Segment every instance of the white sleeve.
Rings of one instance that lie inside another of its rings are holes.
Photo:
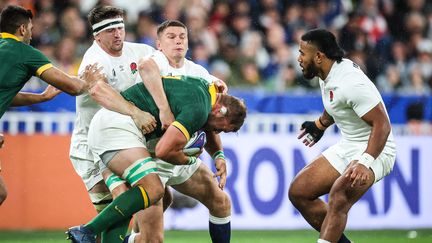
[[[379,103],[380,103],[381,99],[373,83],[369,80],[364,78],[360,75],[354,75],[345,79],[348,84],[345,88],[344,92],[347,103],[354,111],[359,117],[362,117]]]
[[[107,61],[104,57],[103,59],[103,55],[97,55],[99,54],[95,52],[93,48],[89,48],[84,55],[79,67],[78,71],[78,75],[82,74],[86,66],[91,64],[98,63],[98,66],[101,67],[101,66],[105,68],[101,71],[103,72],[107,72],[106,68],[108,65],[107,66]]]
[[[164,73],[168,72],[169,68],[169,63],[167,58],[161,51],[157,50],[158,51],[153,52],[153,54],[149,57],[153,59],[159,68],[161,74],[164,75]]]
[[[189,63],[190,61],[191,70],[188,70],[188,75],[193,76],[199,77],[204,79],[209,83],[211,83],[218,79],[216,78],[209,73],[204,67],[195,63],[191,61],[187,60]]]
[[[220,79],[210,74],[209,73],[211,81],[213,82],[217,80],[221,80]],[[223,81],[222,79],[221,81]]]
[[[130,43],[133,50],[137,55],[138,58],[140,58],[148,56],[154,53],[155,51],[155,49],[149,45],[140,43]]]

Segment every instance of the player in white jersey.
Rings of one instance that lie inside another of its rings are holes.
[[[137,82],[138,72],[138,62],[141,57],[151,54],[155,49],[147,45],[124,42],[125,33],[123,19],[123,10],[114,7],[106,6],[93,9],[88,15],[88,19],[93,29],[94,41],[91,47],[86,51],[79,69],[80,74],[88,63],[97,63],[103,67],[103,71],[111,87],[118,91],[122,91],[133,85]],[[91,200],[99,213],[112,200],[110,192],[104,182],[97,164],[93,163],[93,157],[88,148],[87,139],[87,135],[90,122],[95,113],[101,108],[91,97],[88,93],[77,97],[76,104],[76,109],[77,115],[71,141],[70,152],[70,158],[76,171],[83,180]],[[139,128],[152,130],[155,125],[154,117],[149,114],[142,111],[126,101],[123,114],[131,116]]]
[[[302,69],[304,77],[308,79],[319,78],[324,108],[324,112],[317,120],[304,122],[299,137],[306,146],[312,146],[320,140],[326,128],[335,123],[341,131],[342,140],[325,150],[321,155],[300,171],[291,184],[289,191],[289,198],[310,225],[320,232],[320,237],[317,242],[351,242],[343,233],[346,226],[348,211],[374,183],[380,180],[391,172],[395,161],[396,151],[389,118],[380,94],[369,78],[359,69],[358,65],[347,59],[343,59],[343,51],[336,42],[336,38],[331,32],[321,29],[307,31],[301,38],[298,61]],[[329,200],[328,204],[318,198],[329,192]]]
[[[207,133],[207,144],[206,149],[209,154],[213,156],[217,173],[214,175],[210,169],[200,161],[196,165],[183,167],[191,167],[181,176],[174,177],[166,183],[182,193],[196,199],[205,205],[209,210],[209,230],[212,241],[221,243],[230,241],[230,225],[231,205],[229,197],[223,190],[226,180],[226,164],[220,139],[218,134],[212,133]],[[141,76],[148,79],[154,84],[162,84],[160,76],[182,75],[197,76],[205,79],[210,82],[218,82],[218,87],[222,90],[227,91],[225,84],[213,76],[209,74],[205,68],[185,58],[188,47],[188,42],[187,27],[179,21],[173,20],[169,20],[159,25],[157,32],[157,50],[153,55],[148,58],[143,59],[140,63],[140,68],[143,68]],[[140,231],[145,235],[144,239],[149,241],[160,240],[163,235],[158,238],[156,232],[163,232],[163,226],[162,205],[156,205],[156,206],[143,211],[138,222],[140,225]],[[159,160],[157,163],[161,170],[169,173],[171,167],[173,171],[175,166]],[[214,179],[214,176],[221,177],[218,184]],[[151,218],[153,222],[150,224],[145,220]]]

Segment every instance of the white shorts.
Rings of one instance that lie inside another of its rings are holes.
[[[88,135],[88,142],[90,150],[93,153],[95,162],[101,161],[99,156],[108,151],[140,147],[145,148],[145,138],[140,130],[136,126],[134,122],[130,116],[128,116],[102,108],[102,109],[97,112],[90,123]]]
[[[325,150],[322,154],[341,175],[346,169],[351,161],[358,160],[365,150],[368,145],[365,143],[357,143],[351,142],[341,141]],[[385,147],[381,154],[374,161],[371,166],[375,176],[375,182],[377,182],[383,178],[391,172],[393,168],[395,161],[396,154],[394,150],[389,148]]]
[[[198,169],[203,162],[198,158],[196,163],[189,165],[174,165],[170,163],[157,159],[156,160],[157,167],[158,171],[161,181],[164,186],[178,185],[183,183],[189,179]]]
[[[76,148],[71,149],[70,159],[74,168],[76,172],[82,179],[84,183],[87,190],[88,191],[94,187],[97,183],[103,180],[103,178],[101,174],[99,165],[94,163],[93,155],[89,152],[87,144],[81,144]],[[85,152],[88,156],[80,156],[74,154],[84,154]],[[78,151],[71,151],[73,150],[78,150],[82,153],[72,153]]]
[[[91,122],[89,129],[88,141],[90,149],[93,153],[95,159],[94,162],[100,162],[100,155],[108,151],[119,150],[138,147],[147,148],[145,138],[139,129],[138,129],[130,116],[126,116],[103,108],[95,114]],[[191,177],[199,167],[202,162],[198,159],[196,163],[192,165],[174,165],[159,159],[155,159],[159,175],[163,185],[175,185],[183,183]],[[154,139],[150,145],[151,147],[147,150],[151,153],[154,149],[156,143]]]

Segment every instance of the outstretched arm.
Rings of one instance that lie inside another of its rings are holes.
[[[39,94],[24,92],[20,92],[14,97],[12,101],[11,106],[23,106],[30,105],[47,101],[52,99],[56,96],[62,92],[58,89],[50,85],[43,91],[43,92]]]
[[[97,63],[92,65],[88,65],[83,73],[80,78],[73,76],[67,74],[61,70],[55,67],[52,67],[43,72],[40,76],[40,78],[49,84],[69,94],[74,96],[79,95],[83,93],[93,86],[96,81],[104,79],[102,72],[101,73],[102,68],[98,68]]]

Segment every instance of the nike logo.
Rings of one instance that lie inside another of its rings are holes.
[[[122,216],[126,216],[124,214],[118,206],[116,205],[114,208],[115,210],[119,212]]]

